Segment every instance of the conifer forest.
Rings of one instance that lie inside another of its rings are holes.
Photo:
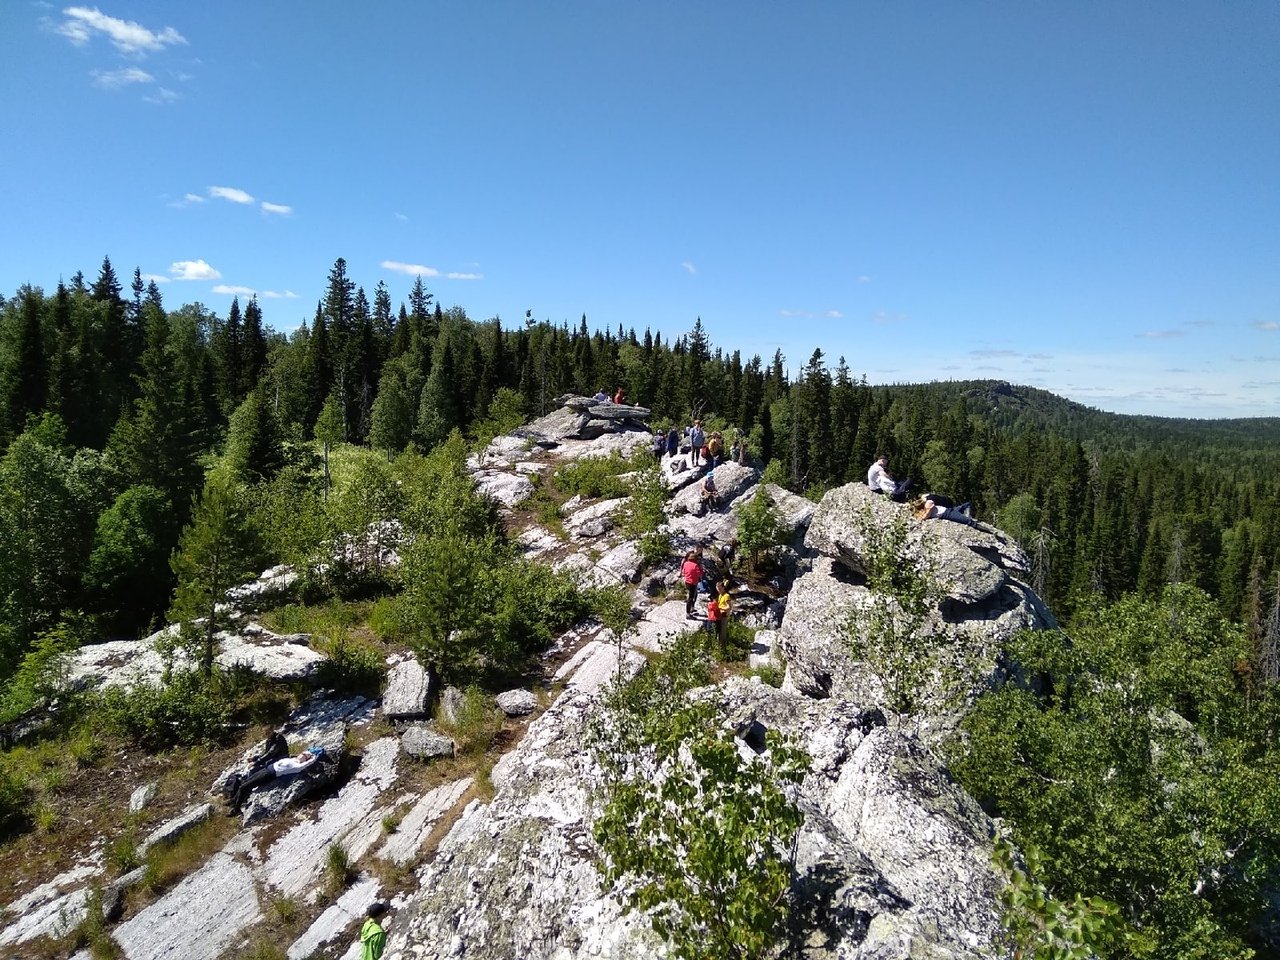
[[[199,666],[154,727],[138,704],[86,704],[156,751],[203,736],[186,730],[187,711],[234,712],[234,696],[213,677],[213,624],[225,589],[393,518],[417,537],[395,577],[330,568],[307,587],[309,603],[371,602],[387,633],[409,639],[444,675],[466,678],[537,653],[556,631],[602,602],[519,560],[492,508],[471,492],[465,456],[526,421],[553,411],[562,395],[616,394],[651,411],[653,428],[683,428],[696,419],[745,445],[744,458],[773,482],[809,499],[864,476],[878,455],[918,490],[942,491],[1015,539],[1032,561],[1032,585],[1063,629],[1014,640],[1008,652],[1034,679],[984,695],[948,754],[953,776],[1033,854],[1044,900],[1106,903],[1087,943],[1091,957],[1259,957],[1257,930],[1280,873],[1280,419],[1186,420],[1107,414],[1033,388],[982,380],[869,385],[853,355],[746,356],[732,344],[712,344],[697,317],[659,317],[642,329],[584,315],[576,324],[525,316],[480,318],[439,302],[420,276],[402,301],[381,281],[369,290],[336,259],[310,321],[283,333],[254,298],[217,312],[199,303],[167,303],[156,283],[120,275],[107,257],[93,275],[19,289],[0,305],[0,716],[6,739],[46,693],[40,678],[57,655],[89,643],[144,636],[171,622],[207,624],[208,636],[184,636]],[[11,838],[39,828],[40,795],[7,752],[0,764],[0,833]],[[1192,753],[1152,752],[1170,715],[1196,729]],[[486,650],[459,639],[458,624],[485,618]],[[349,674],[374,669],[347,650]]]

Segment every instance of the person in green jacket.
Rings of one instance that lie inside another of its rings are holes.
[[[367,911],[367,918],[360,933],[361,953],[361,960],[378,960],[382,957],[386,942],[386,936],[385,932],[378,922],[378,918],[385,914],[387,907],[385,902],[376,901],[370,905]]]

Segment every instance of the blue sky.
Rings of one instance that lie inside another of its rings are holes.
[[[700,316],[716,344],[770,357],[780,347],[795,371],[817,347],[875,383],[995,377],[1035,385],[1106,410],[1184,416],[1280,416],[1280,6],[1262,2],[1113,3],[595,2],[340,3],[324,0],[187,4],[109,0],[101,7],[8,0],[0,7],[0,292],[28,282],[48,288],[80,269],[92,280],[105,253],[126,279],[136,266],[160,279],[167,306],[198,300],[224,315],[234,291],[257,290],[268,323],[287,330],[310,317],[337,256],[369,293],[384,279],[398,305],[419,269],[441,303],[517,324],[531,308],[536,318],[682,333]]]

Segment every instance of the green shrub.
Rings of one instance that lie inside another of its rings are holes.
[[[0,836],[13,830],[28,818],[30,813],[30,798],[24,779],[11,769],[8,756],[0,756]]]
[[[502,728],[503,719],[494,702],[493,697],[474,684],[465,690],[462,703],[453,722],[438,724],[454,739],[457,756],[474,757],[484,754]]]
[[[589,498],[616,498],[626,496],[630,493],[630,486],[618,476],[636,469],[641,465],[635,460],[625,459],[616,451],[606,458],[590,457],[567,463],[558,468],[554,475],[555,484],[563,491]]]
[[[320,666],[320,680],[322,685],[343,692],[357,693],[372,697],[379,695],[385,674],[385,662],[382,654],[376,647],[352,637],[344,631],[335,631],[314,645],[329,658]]]
[[[109,728],[153,751],[173,745],[219,741],[225,734],[231,721],[231,707],[219,685],[219,673],[207,679],[199,671],[188,671],[172,675],[168,682],[155,686],[143,685],[128,691],[113,686],[101,697],[102,715]]]

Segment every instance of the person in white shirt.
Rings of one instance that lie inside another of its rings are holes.
[[[253,772],[241,780],[237,785],[232,798],[230,812],[237,813],[253,787],[282,776],[291,776],[305,771],[317,762],[325,754],[324,747],[314,746],[304,751],[295,758],[286,757],[275,761],[269,765]]]
[[[886,495],[896,502],[905,502],[905,495],[912,482],[910,478],[897,482],[888,471],[888,462],[886,457],[881,456],[869,467],[867,475],[867,485],[873,492]]]

